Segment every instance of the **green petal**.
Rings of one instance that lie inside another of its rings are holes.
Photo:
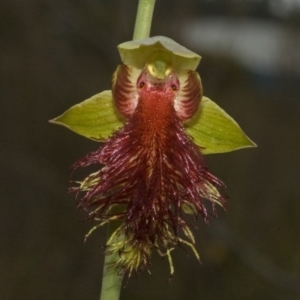
[[[177,43],[171,39],[166,37],[160,36],[126,42],[119,45],[118,48],[123,63],[134,67],[138,69],[144,68],[147,63],[152,60],[154,56],[161,56],[161,60],[169,60],[169,62],[175,70],[179,73],[186,70],[195,70],[200,62],[201,57],[197,54],[191,51]]]
[[[249,147],[256,147],[256,144],[249,139],[235,121],[222,109],[215,103],[206,97],[203,97],[198,111],[192,119],[185,123],[186,131],[189,134],[194,138],[195,143],[203,148],[202,152],[203,154],[222,153]]]
[[[80,103],[73,106],[60,116],[50,121],[52,123],[64,126],[73,131],[85,137],[95,140],[105,139],[111,135],[113,131],[117,130],[119,127],[123,126],[124,120],[117,111],[113,103],[111,91],[103,91]]]

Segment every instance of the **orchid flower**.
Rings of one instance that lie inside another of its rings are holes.
[[[112,90],[102,92],[79,104],[72,107],[52,122],[66,127],[85,137],[101,142],[99,149],[89,154],[74,164],[73,169],[96,164],[100,168],[71,189],[79,195],[78,207],[87,212],[88,217],[95,219],[96,225],[87,236],[95,229],[109,222],[119,222],[117,227],[107,242],[106,254],[119,253],[115,265],[121,273],[126,273],[130,276],[133,271],[148,268],[153,250],[168,257],[171,275],[174,270],[170,252],[177,246],[188,246],[199,261],[199,256],[195,246],[195,239],[186,217],[191,214],[196,218],[201,214],[206,224],[209,220],[207,205],[211,205],[214,216],[218,205],[223,207],[225,202],[223,182],[210,173],[204,161],[204,154],[227,152],[256,145],[244,133],[235,121],[215,103],[203,95],[203,90],[199,74],[195,71],[200,61],[201,57],[170,39],[161,36],[122,43],[118,47],[123,64],[117,67],[112,80]]]

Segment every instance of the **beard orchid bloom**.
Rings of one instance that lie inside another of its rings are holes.
[[[225,200],[221,192],[225,187],[222,181],[210,173],[204,161],[203,154],[226,152],[255,145],[243,132],[234,120],[213,102],[204,96],[200,76],[195,70],[200,62],[199,56],[168,38],[162,37],[154,37],[120,44],[119,49],[123,64],[119,66],[113,76],[111,91],[105,91],[73,107],[53,121],[66,127],[84,136],[102,142],[100,148],[76,162],[73,168],[84,167],[94,164],[99,166],[98,171],[89,175],[72,190],[79,194],[78,207],[87,212],[88,216],[99,222],[92,230],[109,222],[119,222],[115,231],[107,242],[107,254],[120,253],[115,266],[122,272],[130,274],[134,271],[149,267],[152,252],[157,250],[159,254],[168,256],[172,275],[174,270],[170,253],[176,246],[185,245],[191,248],[198,260],[199,256],[194,246],[195,240],[186,216],[191,214],[196,218],[201,214],[207,224],[209,220],[207,204],[211,205],[213,214],[216,215],[216,205],[224,206]]]

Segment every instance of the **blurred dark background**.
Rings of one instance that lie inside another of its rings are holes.
[[[300,299],[300,200],[299,170],[300,164],[300,1],[190,0],[157,0],[151,35],[166,35],[203,56],[199,69],[206,94],[236,119],[248,135],[257,143],[259,147],[226,154],[206,156],[210,169],[227,184],[230,198],[227,213],[219,209],[219,217],[206,227],[200,219],[195,234],[203,265],[198,264],[192,254],[180,249],[174,252],[175,275],[168,285],[169,270],[167,260],[154,256],[150,276],[146,271],[132,278],[122,292],[121,299],[203,299],[208,300],[225,299]],[[99,299],[103,260],[102,253],[106,232],[105,228],[99,230],[83,244],[83,237],[92,226],[92,222],[83,222],[84,215],[76,209],[73,195],[67,195],[70,166],[79,158],[98,147],[97,143],[85,139],[61,127],[51,125],[47,121],[61,113],[71,106],[103,90],[110,88],[111,76],[120,61],[116,47],[120,43],[131,39],[138,0],[12,0],[0,2],[0,62],[1,132],[0,163],[1,167],[0,300]]]

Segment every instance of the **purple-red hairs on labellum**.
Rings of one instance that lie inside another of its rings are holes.
[[[178,78],[174,70],[167,65],[159,65],[155,62],[147,65],[141,72],[125,65],[119,66],[114,76],[112,91],[115,104],[119,111],[127,120],[124,126],[112,134],[99,149],[75,163],[74,168],[96,164],[100,165],[100,170],[90,175],[77,187],[72,189],[78,192],[85,192],[79,202],[78,206],[102,222],[113,220],[123,220],[122,231],[125,242],[118,249],[120,256],[130,248],[139,251],[141,258],[133,264],[122,260],[118,265],[123,272],[141,269],[148,266],[151,249],[156,248],[161,253],[169,253],[178,244],[185,243],[194,249],[194,239],[184,216],[187,212],[196,216],[201,213],[206,223],[208,219],[208,213],[205,207],[205,200],[211,202],[215,214],[215,204],[224,205],[225,201],[218,191],[219,187],[224,187],[223,183],[209,172],[204,162],[200,147],[195,144],[192,138],[185,133],[183,123],[192,117],[198,110],[202,95],[202,87],[200,79],[197,73],[189,70],[182,78]],[[182,233],[188,240],[179,238]]]

